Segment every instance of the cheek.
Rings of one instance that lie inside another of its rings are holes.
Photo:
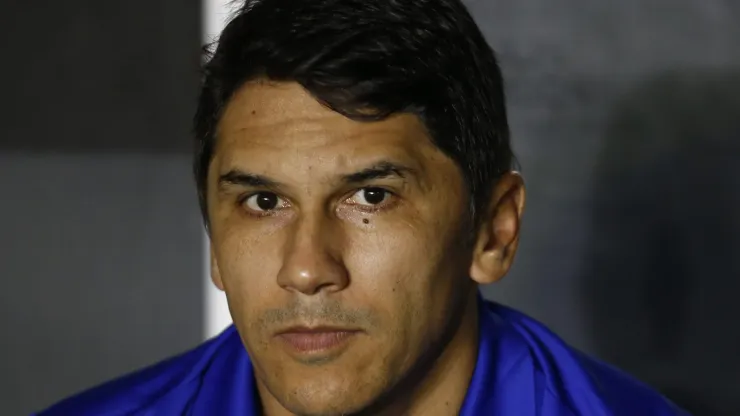
[[[362,287],[364,292],[381,294],[385,296],[411,284],[423,284],[423,279],[414,278],[414,274],[423,274],[423,266],[421,257],[427,249],[423,235],[403,226],[393,225],[386,227],[381,224],[379,220],[375,220],[376,224],[372,230],[361,230],[350,232],[343,253],[343,259],[351,277],[353,286]]]
[[[434,307],[446,293],[443,287],[450,284],[444,281],[452,278],[447,267],[443,264],[446,258],[443,252],[450,235],[434,235],[425,228],[411,222],[382,225],[380,220],[376,220],[377,224],[373,232],[350,233],[344,253],[344,261],[351,277],[351,285],[349,289],[352,299],[364,304],[371,305],[389,319],[388,325],[394,326],[407,325],[409,330],[415,330],[420,318],[427,319],[422,312]]]
[[[240,323],[244,321],[248,322],[258,311],[270,306],[268,304],[277,287],[275,278],[280,266],[277,253],[279,243],[276,235],[269,233],[257,233],[244,227],[234,226],[228,228],[227,232],[221,234],[214,244],[219,269],[232,316],[235,322]]]
[[[450,248],[456,246],[459,238],[456,228],[436,220],[428,212],[416,212],[412,215],[394,216],[386,219],[381,216],[373,219],[370,227],[358,227],[348,228],[346,243],[343,251],[345,262],[352,275],[371,276],[366,283],[383,287],[380,289],[390,289],[407,286],[430,284],[440,263],[452,258],[448,254]]]

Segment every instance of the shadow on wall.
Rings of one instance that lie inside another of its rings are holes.
[[[593,176],[591,229],[581,282],[585,311],[597,355],[656,387],[678,404],[698,416],[740,415],[740,216],[740,70],[731,73],[709,70],[705,71],[664,73],[650,79],[616,102],[608,122],[605,144]]]

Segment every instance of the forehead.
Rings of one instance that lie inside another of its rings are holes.
[[[275,158],[297,162],[302,159],[318,162],[330,160],[341,165],[371,162],[372,158],[396,158],[409,159],[417,164],[424,165],[446,158],[432,143],[423,124],[416,116],[409,114],[396,115],[385,120],[374,122],[361,122],[352,120],[322,105],[297,83],[275,83],[263,81],[248,83],[238,90],[227,105],[218,127],[215,157],[222,165],[242,162],[257,163],[267,163]]]

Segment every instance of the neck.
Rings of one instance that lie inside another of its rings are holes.
[[[479,329],[478,322],[478,308],[483,306],[478,304],[477,289],[466,300],[466,305],[462,312],[462,317],[455,322],[447,344],[421,377],[415,379],[417,383],[404,391],[402,399],[396,401],[390,406],[379,411],[374,410],[372,414],[386,416],[403,414],[409,416],[451,416],[458,415],[465,399],[472,376],[477,362]]]

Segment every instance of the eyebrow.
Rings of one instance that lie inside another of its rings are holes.
[[[240,170],[234,169],[224,174],[220,175],[218,182],[220,187],[231,185],[236,185],[245,187],[266,188],[279,188],[281,184],[265,176],[242,171]]]
[[[409,175],[416,175],[416,171],[409,167],[388,161],[381,161],[357,172],[345,175],[342,176],[342,181],[347,184],[356,184],[370,181],[376,179],[380,179],[394,177],[404,179]]]
[[[416,177],[416,170],[398,163],[387,161],[381,161],[359,171],[341,176],[341,181],[345,184],[355,185],[364,183],[372,180],[396,177],[403,179],[411,175]],[[256,174],[237,169],[233,169],[226,173],[220,176],[218,182],[220,187],[231,185],[247,187],[278,189],[284,187],[281,183],[263,175]]]

